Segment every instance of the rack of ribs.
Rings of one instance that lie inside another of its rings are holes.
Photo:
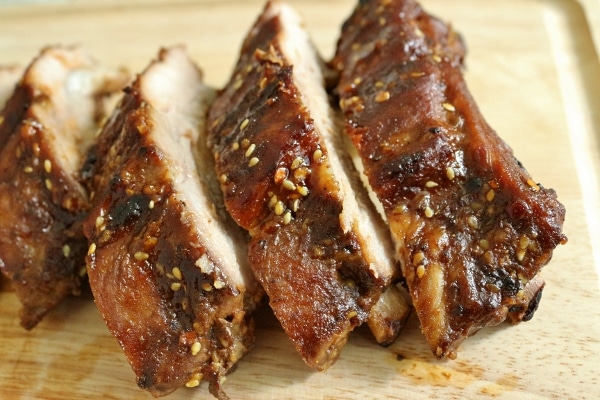
[[[269,2],[243,43],[240,56],[230,81],[218,96],[210,110],[207,124],[209,145],[212,150],[227,209],[237,223],[249,232],[249,260],[255,275],[265,290],[274,313],[306,364],[319,370],[326,369],[336,360],[351,331],[369,318],[369,312],[396,275],[396,265],[391,261],[393,252],[386,226],[379,227],[380,218],[366,197],[358,175],[353,173],[351,160],[340,149],[343,145],[336,129],[336,118],[329,105],[322,72],[324,66],[301,26],[300,18],[289,6],[278,2]],[[402,296],[388,296],[391,300],[405,306]]]
[[[203,84],[201,72],[180,46],[162,50],[130,87],[101,132],[88,157],[84,170],[92,200],[92,208],[84,223],[84,231],[90,242],[87,255],[89,281],[97,305],[112,334],[118,339],[137,378],[138,385],[156,396],[165,395],[182,386],[195,387],[204,379],[209,381],[211,393],[220,398],[226,398],[220,385],[224,375],[251,347],[254,339],[251,314],[263,293],[247,266],[244,233],[231,221],[226,219],[219,188],[203,136],[206,112],[215,92]]]
[[[84,157],[105,114],[106,102],[120,92],[129,77],[123,71],[103,68],[79,48],[50,47],[43,50],[27,68],[10,95],[0,116],[0,228],[0,269],[9,279],[22,305],[20,322],[24,328],[31,329],[56,305],[66,296],[80,293],[80,286],[85,274],[85,255],[87,244],[80,224],[89,209],[87,195],[80,182],[78,173]]]
[[[453,358],[460,343],[483,327],[497,324],[506,320],[516,323],[529,320],[538,306],[544,283],[538,272],[550,259],[555,247],[568,241],[562,230],[565,212],[554,191],[535,182],[515,157],[511,149],[485,121],[467,88],[462,71],[465,48],[459,35],[447,25],[424,11],[415,1],[409,0],[362,1],[344,24],[335,56],[330,65],[341,73],[336,91],[346,120],[346,133],[355,146],[354,162],[363,174],[376,205],[387,220],[412,300],[424,334],[435,356]]]

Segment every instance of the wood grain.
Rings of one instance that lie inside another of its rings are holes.
[[[600,297],[599,284],[598,235],[592,240],[590,235],[598,224],[598,175],[600,160],[598,106],[600,102],[600,66],[587,20],[598,21],[570,0],[515,0],[475,2],[467,0],[422,0],[424,7],[452,23],[468,43],[467,81],[487,120],[512,147],[536,180],[556,189],[568,212],[565,230],[570,242],[558,249],[543,274],[548,283],[539,309],[532,321],[513,327],[506,325],[486,329],[464,343],[455,361],[438,362],[432,358],[414,316],[392,347],[377,347],[366,328],[356,330],[337,364],[322,374],[305,367],[269,310],[262,310],[257,316],[257,346],[228,378],[224,388],[233,399],[272,399],[301,398],[338,399],[389,398],[429,399],[474,398],[514,399],[519,398],[594,398],[600,391],[597,370],[600,360]],[[143,68],[162,46],[183,42],[204,71],[208,84],[221,86],[231,73],[242,38],[262,8],[262,0],[107,1],[99,2],[83,1],[0,7],[0,64],[27,64],[42,46],[54,43],[81,43],[104,64],[128,66],[133,73]],[[148,399],[152,397],[136,387],[134,377],[116,341],[108,332],[89,295],[67,300],[30,333],[21,329],[18,323],[18,302],[4,280],[0,279],[0,399]],[[290,0],[306,21],[306,26],[324,56],[332,55],[340,25],[355,5],[353,0]],[[195,389],[179,389],[169,399],[210,398],[205,385]]]

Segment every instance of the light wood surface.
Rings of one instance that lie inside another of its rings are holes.
[[[532,321],[515,326],[504,325],[486,329],[464,343],[455,361],[434,361],[413,317],[395,344],[385,349],[375,344],[366,328],[354,332],[338,363],[322,374],[305,367],[271,314],[265,309],[257,315],[257,345],[228,378],[224,388],[233,399],[373,399],[386,398],[429,399],[479,398],[512,399],[521,398],[592,399],[600,395],[600,296],[598,272],[600,268],[600,198],[598,189],[600,165],[600,68],[595,42],[600,36],[589,28],[599,15],[585,14],[598,9],[598,0],[452,0],[421,0],[424,7],[448,21],[463,34],[469,48],[466,77],[470,87],[488,121],[512,147],[536,180],[556,189],[567,210],[565,229],[570,243],[557,249],[551,263],[542,271],[547,284],[540,307]],[[242,38],[262,8],[262,0],[128,1],[75,1],[38,5],[0,6],[0,64],[27,64],[43,45],[81,43],[104,64],[125,65],[135,72],[143,68],[161,47],[182,42],[205,72],[207,83],[222,86],[232,69]],[[134,377],[118,345],[101,320],[90,296],[67,300],[30,333],[21,329],[17,321],[18,303],[5,280],[0,280],[0,399],[148,399],[152,396],[136,387]],[[354,0],[290,0],[305,20],[307,28],[325,57],[331,56],[341,24],[355,5]],[[205,385],[195,389],[179,389],[169,399],[211,398]]]

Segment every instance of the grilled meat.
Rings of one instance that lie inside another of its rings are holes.
[[[0,116],[0,225],[0,270],[12,281],[12,285],[23,306],[21,313],[21,324],[28,329],[33,328],[47,312],[69,294],[78,294],[85,271],[85,255],[87,243],[82,231],[81,222],[89,207],[86,193],[79,181],[78,172],[105,112],[103,98],[114,95],[126,84],[127,75],[123,71],[105,70],[80,49],[52,47],[44,49],[26,70]]]
[[[337,90],[341,107],[346,117],[346,132],[356,147],[356,165],[362,170],[379,208],[387,219],[410,293],[424,333],[433,353],[438,357],[454,357],[459,343],[483,327],[508,320],[514,323],[530,319],[537,307],[544,283],[537,273],[550,259],[554,248],[568,240],[561,231],[566,209],[557,201],[555,192],[536,183],[515,157],[511,149],[486,123],[467,88],[462,73],[465,48],[459,35],[446,24],[426,13],[414,0],[377,1],[361,1],[343,27],[332,66],[341,73]]]
[[[269,297],[270,306],[297,350],[309,366],[322,371],[336,360],[351,330],[366,320],[372,307],[395,273],[387,231],[378,229],[379,218],[363,195],[359,178],[348,171],[352,162],[340,152],[342,135],[337,135],[334,115],[330,109],[321,71],[323,64],[310,42],[297,14],[284,3],[270,2],[258,19],[243,44],[240,57],[230,81],[217,98],[208,115],[209,146],[213,151],[226,206],[235,221],[250,233],[249,254],[251,267]]]
[[[84,170],[93,198],[91,211],[84,223],[85,234],[91,240],[87,258],[90,285],[98,306],[110,330],[119,341],[137,377],[137,384],[157,396],[168,394],[180,386],[196,387],[203,378],[209,381],[211,393],[220,398],[226,398],[220,387],[221,378],[253,344],[253,327],[250,315],[262,294],[247,265],[243,232],[231,221],[226,219],[219,187],[203,137],[205,113],[215,93],[203,84],[201,72],[180,47],[161,50],[159,55],[126,91],[126,95],[106,124],[90,154]]]

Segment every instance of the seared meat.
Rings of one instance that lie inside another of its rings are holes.
[[[110,330],[119,341],[137,378],[138,385],[156,396],[168,394],[180,386],[196,387],[203,378],[209,381],[211,393],[220,398],[226,398],[220,388],[222,377],[253,344],[253,328],[250,314],[262,293],[247,265],[245,239],[240,229],[231,221],[225,220],[220,190],[203,136],[206,111],[215,93],[202,83],[202,73],[187,56],[183,47],[161,50],[158,58],[134,82],[102,131],[88,158],[84,172],[89,179],[89,190],[93,195],[91,211],[84,223],[84,231],[90,242],[87,259],[90,285],[99,308]]]
[[[208,120],[209,146],[213,151],[226,206],[236,222],[250,233],[249,256],[252,269],[268,295],[273,311],[305,362],[322,371],[336,360],[351,330],[366,320],[372,307],[395,273],[387,231],[377,229],[378,215],[370,210],[368,199],[362,199],[360,179],[345,172],[352,162],[337,153],[342,146],[323,85],[322,63],[301,26],[299,17],[289,6],[274,1],[267,5],[243,44],[240,58],[230,81],[211,107]]]
[[[486,326],[508,320],[516,322],[529,320],[538,306],[544,282],[537,274],[550,259],[554,248],[568,240],[561,231],[566,209],[557,201],[555,192],[536,183],[514,156],[512,150],[485,122],[466,86],[462,73],[465,50],[459,35],[442,22],[426,13],[414,0],[376,1],[362,1],[344,25],[332,65],[342,74],[337,89],[346,119],[346,131],[357,149],[356,165],[363,170],[376,202],[388,221],[409,290],[425,336],[436,357],[453,357],[461,341]]]
[[[78,172],[104,114],[102,98],[118,92],[126,83],[127,75],[121,71],[104,70],[79,48],[46,48],[30,65],[0,115],[0,228],[0,269],[11,281],[17,295],[23,305],[21,312],[21,324],[28,329],[33,328],[51,308],[67,295],[79,293],[81,280],[85,273],[85,253],[88,245],[82,231],[81,222],[88,209],[88,196],[78,180]]]

